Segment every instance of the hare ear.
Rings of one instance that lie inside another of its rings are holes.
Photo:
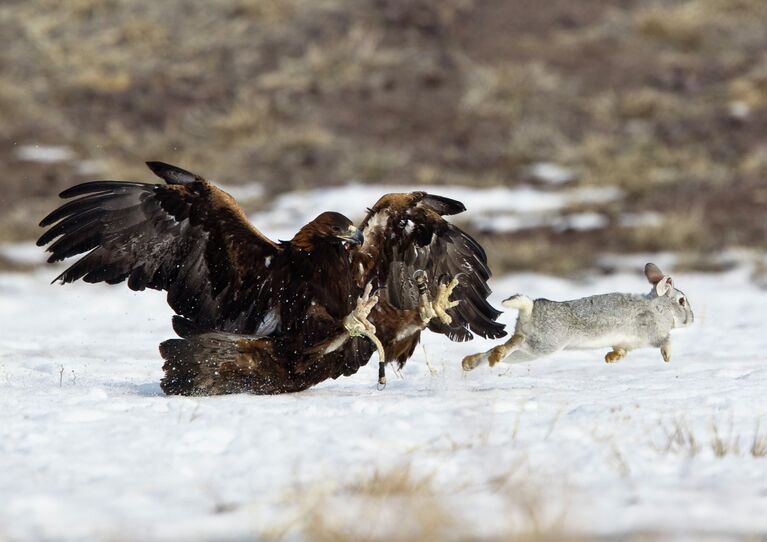
[[[659,283],[664,277],[663,272],[655,264],[651,263],[647,263],[644,272],[646,277],[651,284],[655,285]]]
[[[667,276],[663,276],[661,280],[654,286],[658,296],[662,296],[670,292],[673,288],[673,282],[672,278]]]

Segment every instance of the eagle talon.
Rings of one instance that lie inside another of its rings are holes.
[[[430,299],[428,291],[428,281],[426,273],[422,270],[419,270],[413,275],[419,290],[420,297],[419,312],[422,321],[426,325],[434,318],[438,318],[443,324],[448,325],[452,323],[452,317],[445,311],[459,305],[460,300],[453,301],[450,298],[454,289],[459,283],[458,278],[453,278],[448,284],[439,284],[438,289],[437,296],[435,300]]]
[[[366,319],[378,301],[378,295],[370,295],[372,290],[372,284],[368,284],[365,289],[362,295],[358,298],[356,307],[351,313],[344,318],[343,325],[350,337],[366,337],[375,345],[379,355],[379,362],[383,363],[385,359],[385,353],[383,345],[376,335],[376,327]]]
[[[437,316],[432,305],[428,290],[428,277],[425,271],[419,269],[412,275],[418,287],[420,301],[418,309],[420,317],[424,325],[428,325],[431,320]]]
[[[432,303],[433,309],[437,316],[443,324],[448,325],[452,323],[452,318],[446,311],[459,305],[461,300],[451,300],[450,297],[454,289],[459,283],[458,278],[454,278],[447,284],[440,284],[438,288],[437,299]]]
[[[434,309],[430,303],[428,304],[421,304],[419,307],[419,312],[422,322],[427,325],[434,318],[438,316]]]

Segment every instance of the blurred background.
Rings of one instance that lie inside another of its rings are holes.
[[[38,237],[37,221],[56,204],[56,193],[73,183],[97,178],[153,180],[143,161],[164,160],[194,171],[231,189],[251,214],[262,217],[285,192],[299,198],[316,187],[354,185],[412,187],[441,185],[474,196],[475,210],[462,223],[487,247],[495,272],[530,269],[562,275],[594,268],[611,271],[609,255],[667,252],[676,254],[676,268],[708,270],[731,266],[736,254],[758,254],[767,247],[767,3],[763,0],[547,0],[166,0],[4,0],[0,6],[0,242],[14,244]],[[322,204],[341,210],[352,192],[327,192]],[[0,252],[0,270],[34,265]],[[375,201],[353,201],[361,212]]]

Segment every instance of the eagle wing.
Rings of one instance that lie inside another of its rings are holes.
[[[253,333],[258,326],[268,326],[269,312],[270,262],[282,249],[252,227],[232,197],[197,175],[162,162],[148,162],[149,168],[167,184],[151,184],[115,181],[97,181],[80,184],[60,193],[62,198],[71,200],[49,214],[39,225],[50,228],[37,240],[38,247],[48,244],[49,262],[57,262],[76,255],[85,254],[55,279],[63,283],[76,281],[118,283],[126,280],[132,290],[154,289],[167,291],[168,302],[175,312],[204,327],[239,333]]]
[[[403,312],[413,312],[419,307],[419,292],[415,277],[416,271],[425,271],[428,278],[429,297],[438,296],[439,283],[455,279],[459,281],[450,298],[460,303],[447,311],[452,320],[448,325],[435,318],[427,326],[433,331],[445,334],[453,341],[465,341],[473,338],[473,332],[490,339],[505,335],[504,326],[496,321],[500,313],[486,301],[490,291],[487,282],[491,275],[484,250],[470,235],[444,219],[442,215],[452,215],[465,211],[463,204],[455,200],[422,192],[405,193],[384,195],[369,212],[361,226],[365,239],[357,257],[359,283],[372,282],[383,290],[378,295],[390,308],[382,307],[380,313],[388,322],[375,322],[377,327],[397,331],[388,335],[402,336],[402,326],[413,325],[412,319],[401,318]],[[404,352],[408,356],[418,339],[417,334],[414,341]]]

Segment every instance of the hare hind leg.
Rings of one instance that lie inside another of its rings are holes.
[[[524,336],[520,334],[515,334],[505,343],[495,347],[483,353],[466,356],[462,361],[462,366],[465,371],[472,370],[481,364],[487,362],[491,367],[501,361],[520,346],[524,340]]]

